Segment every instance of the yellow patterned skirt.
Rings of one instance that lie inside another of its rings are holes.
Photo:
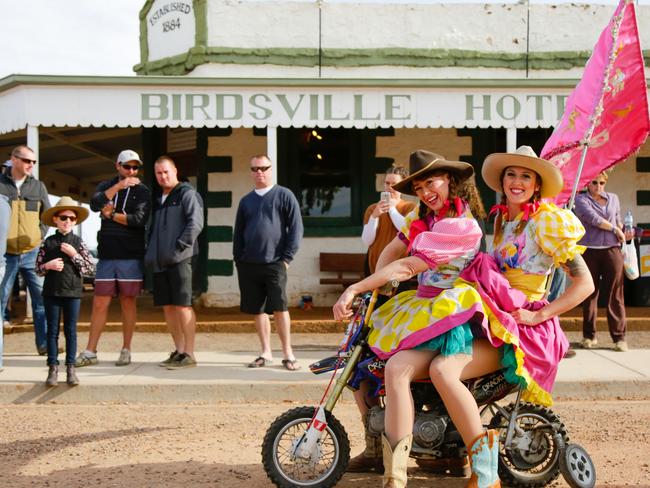
[[[368,340],[370,348],[381,359],[386,359],[401,350],[411,349],[470,321],[477,313],[484,315],[484,311],[481,297],[473,287],[465,284],[458,284],[452,288],[443,290],[436,296],[426,296],[425,290],[420,288],[416,291],[407,291],[393,297],[373,313],[370,320],[371,331]]]

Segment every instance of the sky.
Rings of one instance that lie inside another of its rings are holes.
[[[0,0],[0,10],[2,14],[2,47],[0,51],[0,78],[13,74],[133,75],[133,65],[139,63],[139,10],[144,4],[144,0]]]

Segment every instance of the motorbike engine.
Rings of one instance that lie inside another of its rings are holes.
[[[450,419],[446,416],[441,416],[436,412],[420,412],[416,413],[413,429],[413,443],[423,448],[432,449],[441,445],[445,439],[445,432]],[[368,430],[375,435],[381,435],[384,431],[384,411],[380,406],[375,406],[369,411],[368,424]]]
[[[438,413],[422,412],[417,412],[413,429],[413,441],[423,448],[435,448],[443,443],[448,421],[447,416],[441,417]]]

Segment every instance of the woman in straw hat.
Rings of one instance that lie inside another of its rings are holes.
[[[594,286],[588,269],[581,255],[586,248],[577,244],[585,232],[583,226],[574,214],[547,201],[559,194],[563,187],[563,178],[558,168],[550,162],[537,157],[530,147],[522,146],[513,153],[493,153],[485,159],[482,170],[483,179],[490,188],[502,194],[501,202],[493,207],[490,213],[496,212],[494,239],[490,254],[499,270],[513,289],[498,291],[482,272],[464,278],[477,284],[480,291],[492,295],[485,301],[492,310],[489,326],[486,330],[488,338],[497,349],[508,380],[524,387],[523,399],[545,405],[552,404],[551,394],[559,362],[568,350],[568,342],[559,324],[557,316],[577,306],[594,291]],[[562,266],[571,278],[571,285],[551,303],[543,299],[547,280],[556,266]],[[504,310],[509,313],[499,316]]]
[[[370,320],[371,331],[368,340],[370,347],[379,358],[387,360],[385,371],[386,400],[385,431],[382,442],[385,487],[406,487],[407,475],[406,469],[411,445],[414,416],[410,385],[413,379],[427,377],[431,361],[438,353],[443,357],[462,357],[465,363],[472,359],[473,337],[469,321],[482,307],[480,295],[469,285],[455,283],[460,273],[474,258],[479,250],[482,233],[473,215],[485,215],[472,180],[473,168],[469,163],[450,161],[436,154],[420,150],[410,156],[410,176],[393,186],[400,192],[417,196],[420,200],[419,208],[407,215],[405,225],[381,255],[374,274],[346,289],[332,309],[337,320],[347,319],[352,315],[351,302],[356,295],[381,286],[390,281],[405,281],[418,273],[418,290],[400,293],[375,311]],[[474,402],[468,414],[478,421],[481,435],[488,438],[481,425],[478,408]],[[448,405],[452,419],[456,422],[454,405]],[[470,432],[462,437],[468,441],[477,436]],[[490,456],[486,447],[479,456]],[[410,256],[401,258],[408,251]]]
[[[80,206],[70,197],[64,196],[55,205],[44,212],[41,217],[42,223],[57,228],[56,232],[45,240],[40,247],[36,262],[36,270],[38,274],[45,277],[42,292],[48,326],[47,333],[47,363],[49,367],[46,386],[56,386],[58,382],[58,339],[61,313],[63,315],[66,352],[67,383],[72,387],[79,384],[75,371],[75,362],[77,335],[76,328],[83,288],[82,275],[92,274],[94,267],[87,248],[81,238],[72,232],[73,228],[87,218],[89,210]]]

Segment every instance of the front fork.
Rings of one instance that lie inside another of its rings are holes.
[[[294,456],[305,459],[314,459],[318,454],[318,442],[323,431],[327,426],[326,412],[331,412],[338,401],[343,391],[347,386],[349,381],[353,374],[366,345],[365,339],[357,344],[353,349],[347,362],[343,370],[337,379],[334,386],[325,403],[319,406],[307,429],[296,443],[293,452]],[[378,294],[377,290],[374,290],[363,318],[363,328],[368,327],[368,320],[374,310]],[[361,336],[366,337],[367,333],[363,331]]]

